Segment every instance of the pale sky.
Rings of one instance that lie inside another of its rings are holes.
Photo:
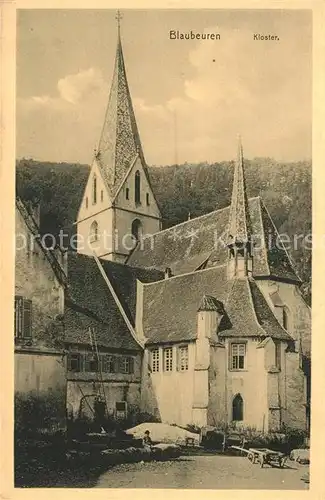
[[[241,134],[246,158],[271,157],[282,162],[311,159],[312,73],[312,27],[310,11],[196,10],[177,11],[157,10],[122,10],[121,32],[127,75],[145,156],[149,166],[188,162],[232,160],[236,154],[237,135]],[[17,156],[52,161],[91,163],[94,150],[98,143],[108,97],[116,49],[116,12],[112,10],[19,10],[18,15],[17,52]],[[169,30],[221,33],[221,41],[193,40],[169,40]],[[280,41],[253,41],[254,33],[277,35]]]

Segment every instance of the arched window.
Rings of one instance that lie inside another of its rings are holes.
[[[141,202],[141,196],[140,191],[141,185],[140,172],[138,171],[136,171],[135,176],[135,202],[136,204],[140,204]]]
[[[243,419],[243,400],[240,394],[238,394],[233,398],[232,407],[232,420],[235,421],[242,421]]]
[[[141,237],[142,233],[142,225],[140,220],[138,219],[134,219],[132,223],[131,230],[133,236],[136,241],[139,241]]]
[[[96,175],[94,175],[93,180],[93,191],[92,195],[93,200],[93,204],[96,204],[97,202],[97,180]]]
[[[98,225],[97,221],[93,221],[90,227],[90,242],[93,242],[98,240],[98,233],[99,233],[98,229]]]

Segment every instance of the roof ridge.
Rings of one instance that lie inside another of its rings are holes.
[[[181,222],[177,224],[156,232],[156,233],[151,234],[148,238],[174,229],[182,225],[184,225],[205,217],[207,217],[218,212],[220,212],[229,208],[229,204],[228,206],[215,210],[199,216],[192,219]]]
[[[210,216],[213,214],[219,213],[225,210],[230,208],[230,204],[226,206],[201,215],[196,217],[189,220],[184,221],[177,224],[151,234],[150,237],[155,236],[158,234],[160,234],[170,230],[172,230],[182,225],[184,225],[192,222],[202,218]],[[261,199],[260,195],[257,196],[248,198],[248,202],[255,200],[260,199]]]
[[[246,278],[247,280],[247,284],[249,289],[249,293],[250,299],[252,303],[254,315],[259,326],[264,332],[269,337],[273,338],[272,335],[267,333],[263,326],[259,322],[255,308],[254,301],[252,296],[252,292],[250,284],[253,283],[256,288],[262,299],[265,303],[266,306],[272,315],[272,316],[277,323],[280,329],[288,336],[292,339],[292,337],[283,327],[279,322],[275,316],[273,312],[263,294],[256,283],[256,282],[254,278]]]
[[[226,268],[226,264],[222,264],[218,266],[214,266],[203,269],[197,270],[190,272],[169,277],[170,278],[159,280],[154,282],[148,283],[144,283],[140,282],[145,286],[148,286],[153,285],[158,283],[169,282],[172,280],[186,276],[205,272],[214,270],[215,269]]]
[[[292,259],[289,255],[284,245],[283,246],[280,238],[281,245],[288,259],[294,273],[300,282],[302,282],[302,280],[297,272],[296,268],[296,264],[294,263]],[[275,231],[277,236],[279,237],[280,235],[276,226],[267,208],[262,199],[261,198],[261,203],[262,203],[265,210],[268,216]]]
[[[252,278],[248,278],[247,276],[246,281],[248,290],[249,300],[251,304],[253,312],[254,317],[256,322],[258,326],[265,334],[265,336],[269,336],[263,327],[258,320],[252,295],[252,293],[250,285],[250,280],[253,281],[255,280]],[[274,313],[271,310],[272,314]],[[267,305],[269,308],[268,304]]]

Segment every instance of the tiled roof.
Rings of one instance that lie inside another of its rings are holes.
[[[128,260],[128,264],[133,266],[164,270],[169,267],[174,275],[182,274],[195,271],[203,265],[210,266],[217,266],[225,263],[227,258],[226,240],[227,236],[229,216],[229,206],[203,216],[187,221],[158,233],[148,238],[132,252]],[[273,243],[276,242],[277,232],[271,219],[260,198],[250,198],[248,202],[249,215],[253,241],[253,276],[270,276],[287,279],[299,282],[299,278],[296,274],[286,250],[279,245],[274,244],[270,249],[266,248],[271,234]]]
[[[259,323],[263,328],[267,332],[272,332],[269,336],[275,339],[293,340],[291,336],[280,325],[267,303],[262,293],[253,279],[249,279],[248,282],[250,289],[251,296],[253,301],[254,309]]]
[[[139,350],[139,347],[133,339],[130,334],[120,321],[115,311],[109,324],[95,318],[89,313],[81,312],[74,304],[70,307],[66,304],[64,317],[65,329],[65,342],[71,344],[76,344],[91,345],[91,340],[89,330],[91,329],[97,341],[98,348],[102,347],[112,349]]]
[[[147,339],[147,344],[153,344],[196,340],[197,332],[197,313],[204,295],[209,295],[222,303],[225,310],[225,315],[221,321],[219,329],[221,337],[263,337],[281,338],[285,340],[292,340],[289,334],[280,326],[253,279],[239,279],[232,281],[226,281],[226,266],[214,267],[188,274],[182,275],[144,286],[144,304],[143,313],[144,333]]]
[[[137,156],[139,156],[149,185],[150,181],[144,157],[134,112],[126,74],[125,66],[120,34],[118,34],[118,38],[114,70],[107,109],[105,115],[104,122],[96,155],[96,160],[110,194],[112,201],[113,201],[122,182]]]
[[[82,339],[89,339],[88,326],[89,321],[95,322],[94,326],[98,331],[99,341],[106,346],[119,347],[134,349],[139,348],[130,333],[107,286],[102,277],[93,257],[70,252],[68,256],[68,281],[69,285],[66,297],[67,314],[66,325],[66,338],[71,342],[82,342]],[[137,269],[117,263],[101,260],[104,270],[110,279],[115,290],[132,325],[134,325],[136,301],[136,280],[146,283],[152,281],[156,281],[163,278],[164,273],[142,269]],[[76,328],[77,324],[84,325],[80,329]]]
[[[222,303],[216,299],[216,298],[209,295],[204,295],[201,301],[198,311],[215,311],[222,314],[224,311]]]

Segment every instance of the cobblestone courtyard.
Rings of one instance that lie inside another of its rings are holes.
[[[308,473],[308,466],[303,466],[291,461],[287,462],[286,467],[282,469],[266,465],[262,469],[258,464],[254,465],[245,457],[218,456],[194,456],[182,457],[174,461],[162,462],[152,462],[120,465],[112,468],[101,475],[95,487],[104,488],[188,488],[225,489],[308,489],[308,485],[300,479]]]

